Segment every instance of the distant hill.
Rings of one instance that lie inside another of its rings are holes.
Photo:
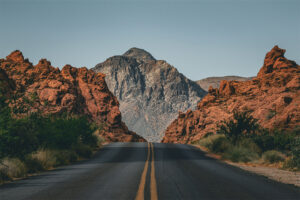
[[[160,141],[168,124],[175,119],[179,111],[185,111],[188,109],[195,109],[197,104],[206,93],[199,85],[185,77],[183,74],[179,73],[177,69],[166,62],[162,60],[157,60],[148,52],[142,49],[136,48],[131,48],[122,55],[108,58],[105,62],[97,64],[92,70],[106,74],[105,79],[109,88],[118,99],[120,103],[120,108],[123,119],[129,128],[149,141]]]
[[[202,88],[207,91],[211,85],[214,88],[219,88],[220,84],[220,83],[222,80],[233,81],[233,80],[238,81],[245,81],[250,80],[254,77],[249,77],[231,76],[225,76],[221,77],[210,77],[206,78],[196,81],[197,84]]]

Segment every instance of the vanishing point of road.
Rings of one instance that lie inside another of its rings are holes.
[[[226,164],[212,158],[206,157],[204,153],[195,147],[189,145],[177,144],[145,143],[111,143],[100,150],[92,159],[79,162],[73,165],[61,167],[54,170],[42,173],[39,175],[20,180],[0,186],[0,200],[19,200],[23,199],[30,200],[97,200],[115,199],[120,200],[127,199],[131,200],[184,199],[230,199],[245,200],[250,199],[261,200],[268,199],[272,200],[281,199],[300,199],[300,189],[291,185],[282,184]]]

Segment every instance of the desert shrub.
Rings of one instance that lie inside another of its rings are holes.
[[[31,159],[36,160],[38,162],[39,162],[43,169],[48,169],[52,168],[57,165],[56,152],[54,150],[44,149],[40,149],[42,150],[38,150],[38,151],[31,154]]]
[[[28,173],[34,173],[39,172],[43,170],[44,170],[44,168],[41,162],[37,158],[30,156],[32,155],[27,155],[24,160],[24,162],[28,170]]]
[[[56,162],[57,160],[56,164],[57,166],[62,165],[64,165],[69,164],[78,160],[78,156],[75,151],[69,150],[59,150],[61,151],[57,151],[56,156]]]
[[[22,161],[17,158],[5,158],[2,160],[2,164],[0,167],[1,168],[0,171],[2,171],[3,175],[1,176],[5,176],[10,178],[8,179],[23,177],[26,175],[27,171],[27,169],[25,165]]]
[[[264,151],[272,150],[283,151],[291,151],[292,146],[293,142],[295,139],[299,134],[299,130],[300,129],[296,128],[293,130],[283,130],[275,129],[273,130],[261,129],[259,133],[257,134],[252,135],[251,137],[256,144]]]
[[[82,144],[79,144],[75,146],[74,145],[73,150],[81,157],[86,158],[90,158],[92,155],[92,148],[90,146]]]
[[[237,146],[242,147],[248,149],[248,150],[258,154],[260,155],[262,152],[262,151],[258,145],[250,138],[242,138],[238,141]]]
[[[254,134],[259,130],[259,126],[257,122],[257,119],[253,118],[248,111],[240,112],[234,111],[233,116],[231,119],[222,121],[218,126],[218,131],[216,132],[223,134],[235,145],[240,138],[244,137],[248,137]]]
[[[253,161],[258,159],[259,157],[258,153],[254,152],[247,148],[239,146],[233,146],[233,147],[227,150],[222,156],[222,158],[227,159],[233,162],[248,162]]]
[[[262,154],[262,158],[265,163],[275,163],[280,162],[285,160],[285,155],[278,151],[274,150],[270,150],[268,151],[267,151]]]
[[[225,138],[225,136],[220,134],[213,134],[215,135],[206,136],[202,138],[198,141],[194,142],[194,143],[199,145],[202,146],[206,147],[206,148],[210,149],[211,146],[214,140],[219,139],[217,138],[221,137]]]
[[[209,150],[215,153],[223,153],[227,151],[232,148],[233,148],[233,146],[229,140],[225,137],[219,137],[214,140],[213,141],[209,149],[211,149]]]

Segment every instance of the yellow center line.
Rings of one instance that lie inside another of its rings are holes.
[[[143,170],[139,186],[137,194],[135,200],[144,200],[144,192],[146,180],[147,171],[148,169],[148,165],[150,157],[150,146],[148,142],[148,150],[147,159],[145,163],[144,170]]]
[[[152,143],[151,142],[152,155],[151,168],[151,172],[150,187],[151,200],[158,200],[157,189],[156,179],[155,176],[155,172],[154,157],[154,147]]]

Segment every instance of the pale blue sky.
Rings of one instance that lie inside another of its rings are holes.
[[[0,58],[4,57],[17,48],[35,64],[42,58],[46,58],[51,61],[53,66],[62,68],[66,63],[78,67],[85,66],[90,68],[103,61],[110,56],[123,54],[126,50],[132,47],[142,48],[150,52],[155,58],[166,60],[189,78],[196,80],[210,76],[238,75],[245,76],[255,76],[262,65],[265,54],[275,45],[287,49],[286,57],[300,63],[300,0],[191,0],[107,0],[0,0]]]

